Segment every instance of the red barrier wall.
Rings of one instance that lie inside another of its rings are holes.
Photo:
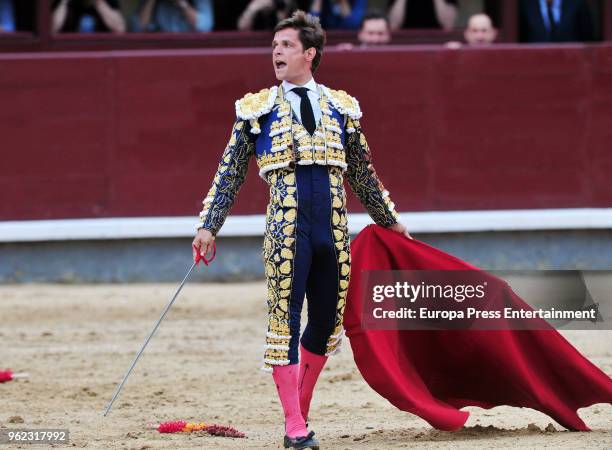
[[[319,82],[348,91],[359,99],[365,116],[362,122],[373,153],[374,163],[399,210],[449,210],[612,206],[612,65],[612,44],[587,46],[498,46],[488,49],[449,50],[438,47],[398,47],[347,52],[327,51],[316,77]],[[275,84],[268,50],[210,50],[0,54],[0,120],[2,160],[0,167],[0,220],[132,216],[197,215],[230,132],[234,116],[234,101],[245,93]],[[264,213],[268,192],[253,163],[233,213]],[[353,211],[362,210],[354,196],[348,206]]]

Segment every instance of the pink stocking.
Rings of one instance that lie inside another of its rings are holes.
[[[273,376],[285,416],[285,433],[288,437],[292,438],[304,436],[308,434],[300,409],[297,384],[298,380],[298,368],[297,364],[282,366],[273,366]]]
[[[306,420],[307,418],[314,389],[318,378],[328,358],[329,357],[316,354],[310,352],[300,345],[300,368],[298,388],[299,390],[299,400],[302,417]]]

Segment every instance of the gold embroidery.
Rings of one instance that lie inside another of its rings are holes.
[[[239,118],[247,120],[256,119],[262,115],[270,111],[276,98],[278,88],[276,87],[262,89],[256,93],[248,93],[243,97],[236,101],[236,113]]]
[[[327,93],[330,97],[330,100],[333,105],[340,113],[348,115],[354,119],[359,119],[362,114],[359,106],[359,102],[353,97],[348,94],[342,90],[335,90],[324,87],[322,87],[323,91]]]
[[[273,121],[270,127],[270,135],[273,136],[277,135],[280,131],[281,129],[286,128],[291,126],[291,117],[288,115],[281,118],[282,119],[275,120]]]
[[[296,188],[296,178],[292,168],[281,168],[267,173],[267,181],[270,186],[270,199],[267,209],[266,228],[263,249],[263,258],[265,263],[268,288],[268,330],[266,334],[266,345],[263,368],[269,370],[274,365],[285,365],[289,363],[288,355],[290,335],[289,322],[289,309],[296,241],[295,234],[295,220],[297,216],[297,203],[292,194]]]
[[[267,154],[263,155],[258,158],[258,165],[263,171],[267,168],[275,168],[273,166],[280,164],[288,163],[293,160],[293,151],[291,147],[282,151],[279,151],[271,154]]]
[[[338,224],[334,224],[332,231],[336,252],[336,256],[338,263],[339,288],[334,329],[327,343],[326,355],[330,355],[339,351],[343,332],[343,316],[345,308],[345,301],[348,290],[350,275],[350,238],[347,225],[346,217],[347,213],[346,208],[346,194],[343,185],[343,175],[340,167],[330,166],[329,175],[332,199],[332,219],[338,216]]]
[[[246,176],[250,157],[254,154],[255,144],[250,136],[246,133],[241,120],[237,120],[234,124],[229,141],[220,160],[212,185],[203,202],[203,207],[200,213],[200,220],[198,227],[206,228],[215,236],[222,226],[238,192]]]

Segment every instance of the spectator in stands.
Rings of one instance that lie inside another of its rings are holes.
[[[364,16],[358,35],[358,41],[361,46],[382,45],[391,43],[391,35],[389,23],[386,16],[381,13],[373,10]]]
[[[52,32],[79,32],[83,33],[96,32],[108,32],[121,33],[126,30],[126,25],[124,19],[119,10],[118,0],[54,0],[52,7]]]
[[[557,42],[592,41],[594,37],[593,20],[589,6],[586,0],[521,0],[520,6],[521,36],[522,41],[533,43],[538,42]]]
[[[139,15],[139,21],[135,28],[140,31],[179,32],[190,32],[194,31],[205,32],[213,30],[214,22],[212,0],[142,0]]]
[[[297,6],[294,0],[251,0],[249,4],[238,20],[237,25],[238,30],[244,31],[253,30],[273,30],[277,23],[291,16],[292,13],[297,10]]]
[[[367,0],[313,0],[310,11],[313,16],[319,16],[323,28],[328,29],[358,29],[364,16],[367,5]]]
[[[498,33],[496,28],[495,28],[491,19],[487,14],[481,13],[479,14],[474,14],[469,18],[467,27],[464,33],[464,37],[468,45],[476,46],[489,45],[495,42]]]
[[[383,45],[391,43],[391,33],[387,18],[385,15],[377,11],[372,11],[364,16],[357,37],[359,47],[367,47],[377,45]],[[348,42],[337,44],[336,49],[340,50],[349,51],[355,49],[355,44]]]
[[[491,18],[486,13],[473,14],[469,19],[467,27],[464,33],[465,42],[470,46],[484,46],[492,44],[497,37],[497,30],[493,25]],[[451,41],[446,44],[447,47],[455,49],[462,47],[463,43],[456,41]]]
[[[393,31],[402,28],[441,28],[448,31],[453,28],[458,12],[458,0],[421,0],[417,1],[407,0],[391,0],[393,1],[389,11],[389,22]]]
[[[12,32],[16,31],[15,24],[15,16],[14,14],[12,0],[0,0],[0,32]]]

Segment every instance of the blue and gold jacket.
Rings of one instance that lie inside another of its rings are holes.
[[[223,224],[228,213],[245,178],[251,156],[255,156],[260,175],[270,186],[277,177],[268,176],[277,169],[291,167],[295,164],[318,164],[338,167],[347,177],[350,185],[374,221],[381,226],[390,226],[398,221],[398,217],[388,193],[374,170],[370,151],[359,122],[362,115],[358,101],[344,91],[333,90],[318,84],[322,116],[313,135],[309,134],[292,113],[290,103],[285,97],[282,86],[264,89],[255,94],[251,93],[236,101],[236,118],[228,144],[222,156],[211,187],[204,201],[197,228],[206,228],[216,235]]]

